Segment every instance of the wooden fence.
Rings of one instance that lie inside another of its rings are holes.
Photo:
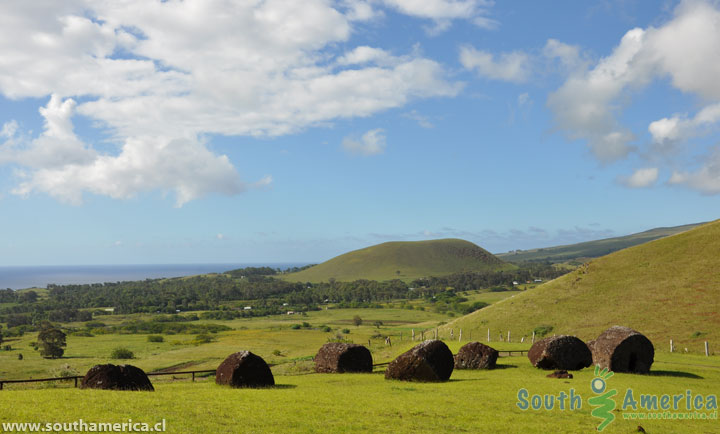
[[[3,390],[4,384],[23,383],[44,382],[74,380],[74,387],[78,387],[78,380],[84,378],[84,376],[68,376],[64,377],[45,378],[37,379],[6,380],[0,380],[0,390]],[[193,382],[195,381],[196,374],[210,373],[214,374],[217,370],[211,370],[182,371],[174,372],[153,372],[145,374],[151,376],[190,374]]]

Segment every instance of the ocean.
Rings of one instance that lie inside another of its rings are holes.
[[[22,289],[35,287],[44,288],[49,284],[80,284],[143,280],[148,279],[178,277],[226,271],[246,267],[260,267],[265,266],[284,269],[306,265],[305,263],[269,263],[265,264],[239,263],[228,263],[226,264],[185,264],[139,265],[87,265],[65,266],[0,266],[0,289]]]

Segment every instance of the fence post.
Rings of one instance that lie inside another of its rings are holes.
[[[195,379],[195,373],[193,370],[192,375],[192,380],[194,383]]]
[[[415,332],[413,328],[412,331],[412,341],[415,341]]]
[[[77,383],[78,379],[77,375],[74,379],[74,386],[76,389],[78,385]]]
[[[3,390],[3,387],[4,383],[2,382],[0,382],[0,390]]]
[[[709,348],[708,341],[705,341],[705,355],[709,357]]]
[[[454,338],[454,331],[455,330],[451,329],[450,334],[450,339],[453,340]]]
[[[459,333],[459,337],[458,341],[461,342],[462,340],[462,329],[460,329]]]
[[[535,331],[533,331],[532,338],[532,344],[536,343],[535,342]]]
[[[670,351],[671,353],[674,352],[674,348],[673,341],[674,340],[670,339]]]
[[[490,342],[491,341],[490,336],[490,330],[488,327],[487,336],[487,342]]]
[[[507,342],[510,342],[511,340],[511,335],[510,330],[508,330],[507,337]]]

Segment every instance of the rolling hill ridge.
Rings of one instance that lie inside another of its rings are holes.
[[[537,326],[552,326],[552,333],[576,335],[585,340],[593,339],[603,330],[613,325],[625,325],[644,333],[653,341],[657,349],[668,351],[669,338],[679,345],[700,349],[704,340],[720,343],[720,219],[682,233],[628,248],[594,260],[574,271],[545,284],[453,321],[446,328],[461,328],[475,336],[485,336],[489,327],[494,332],[511,330],[514,336],[530,336]]]
[[[629,235],[585,242],[575,244],[526,250],[520,250],[496,254],[500,259],[513,263],[524,262],[548,262],[555,263],[578,260],[582,261],[589,258],[596,258],[630,247],[686,231],[702,225],[703,223],[698,223],[672,227],[661,227]]]
[[[351,281],[359,279],[367,279],[380,281],[395,279],[409,280],[429,276],[438,276],[467,271],[483,271],[501,269],[514,269],[514,265],[504,262],[480,247],[468,241],[457,239],[442,239],[438,240],[399,242],[388,242],[349,252],[299,272],[284,275],[283,279],[294,281],[320,282],[332,279],[339,281]]]

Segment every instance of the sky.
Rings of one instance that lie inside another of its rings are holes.
[[[532,1],[494,2],[487,0],[66,0],[5,0],[0,7],[0,265],[321,262],[344,252],[387,241],[462,237],[494,252],[560,245],[633,233],[653,228],[708,221],[720,218],[720,3],[713,1]]]

